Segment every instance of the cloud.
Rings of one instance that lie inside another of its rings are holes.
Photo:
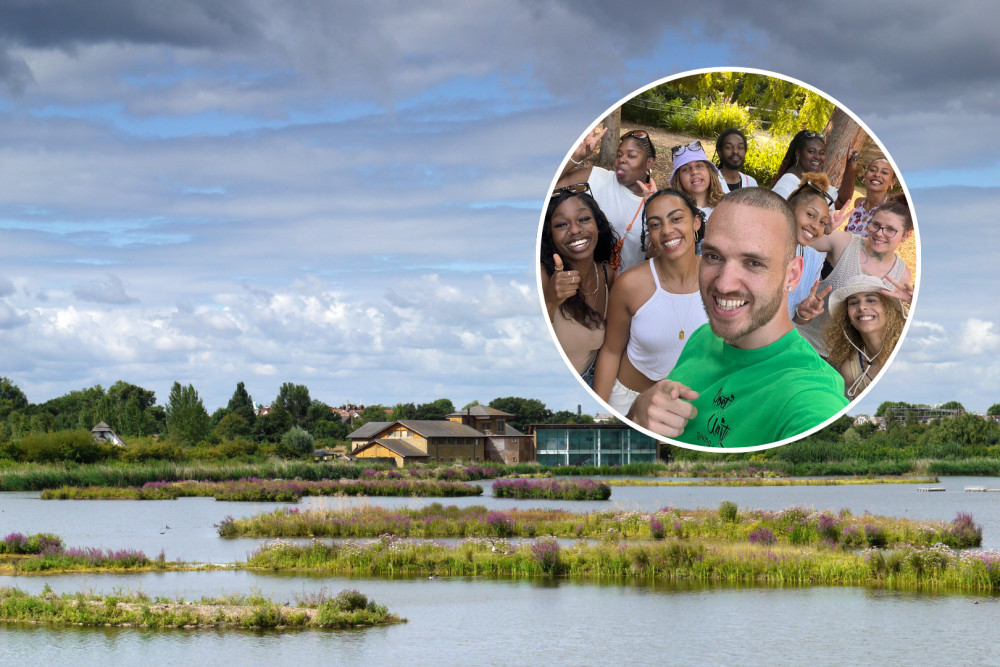
[[[123,304],[133,303],[138,300],[127,295],[120,279],[111,273],[104,278],[91,280],[76,286],[73,291],[73,295],[79,300],[110,304]]]
[[[0,297],[4,297],[13,294],[15,289],[13,282],[7,278],[0,278]]]
[[[960,344],[966,350],[968,354],[977,355],[993,351],[1000,348],[1000,334],[994,331],[994,323],[975,319],[969,319],[964,323],[960,338]]]

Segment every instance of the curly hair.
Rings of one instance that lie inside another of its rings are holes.
[[[704,229],[705,223],[705,214],[697,206],[694,200],[688,195],[682,191],[671,188],[665,188],[658,191],[647,199],[642,210],[642,221],[640,235],[641,249],[645,254],[646,248],[647,226],[647,211],[651,202],[662,195],[669,195],[677,197],[682,200],[691,212],[693,216],[701,221],[700,229]],[[698,232],[696,230],[695,234],[697,239]]]
[[[718,205],[725,193],[722,188],[721,181],[715,169],[713,164],[707,161],[701,161],[708,165],[707,170],[709,174],[709,187],[707,192],[706,207],[713,208]],[[684,191],[679,182],[679,170],[674,170],[670,180],[670,187],[683,193]]]
[[[794,210],[802,203],[813,197],[823,200],[825,206],[829,203],[823,195],[828,189],[830,185],[829,176],[822,172],[807,172],[803,174],[797,187],[789,196],[787,200]]]
[[[830,363],[838,368],[852,356],[864,344],[860,334],[850,322],[847,313],[847,305],[846,300],[836,307],[829,318],[824,332]],[[892,353],[902,333],[905,323],[905,317],[897,306],[891,301],[896,298],[878,294],[881,301],[886,324],[883,332],[881,357],[884,363]]]
[[[775,178],[771,185],[774,186],[780,179],[794,164],[798,153],[805,145],[808,141],[819,140],[825,145],[825,140],[821,134],[808,130],[801,130],[792,139],[784,155],[780,164]]]
[[[614,248],[618,241],[618,236],[605,215],[601,210],[596,201],[589,193],[572,193],[562,192],[558,195],[550,198],[544,219],[540,247],[540,261],[549,277],[556,271],[553,256],[557,253],[552,236],[551,222],[554,212],[562,203],[571,198],[578,197],[592,212],[599,233],[594,253],[594,261],[598,264],[603,264],[610,260]],[[574,295],[560,304],[559,310],[571,318],[591,329],[598,329],[603,323],[603,316],[587,304],[582,292],[578,289]]]

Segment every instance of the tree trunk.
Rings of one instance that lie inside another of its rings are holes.
[[[843,177],[847,156],[854,151],[860,151],[867,137],[865,131],[847,114],[836,106],[830,121],[825,129],[826,141],[826,166],[825,171],[828,175],[832,184],[839,188]]]
[[[603,123],[607,130],[601,141],[599,155],[596,166],[606,169],[611,170],[613,165],[619,142],[619,138],[621,133],[621,111],[620,107],[604,119]]]

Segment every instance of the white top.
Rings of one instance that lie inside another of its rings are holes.
[[[752,177],[739,171],[739,176],[741,183],[741,188],[754,187],[758,187],[758,182]],[[730,190],[724,176],[722,176],[720,171],[720,180],[722,184],[723,190],[727,194]]]
[[[663,289],[659,282],[653,258],[649,262],[656,290],[653,295],[640,307],[632,318],[627,351],[628,358],[632,365],[650,380],[657,381],[666,377],[673,368],[687,340],[696,329],[708,321],[699,291],[687,294],[674,294]],[[683,329],[684,337],[679,336]]]
[[[618,274],[642,262],[645,256],[641,248],[641,213],[637,215],[643,199],[618,182],[614,172],[594,166],[588,180],[594,198],[620,238],[625,238],[622,248],[620,265]],[[626,230],[634,217],[635,221],[627,235]]]

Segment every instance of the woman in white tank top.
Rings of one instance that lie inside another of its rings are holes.
[[[621,274],[612,288],[607,314],[605,339],[597,358],[594,380],[594,391],[618,412],[625,416],[637,395],[667,375],[674,365],[686,341],[695,330],[707,321],[698,286],[699,257],[695,252],[698,229],[703,225],[703,218],[694,201],[677,190],[664,189],[650,197],[643,209],[642,247],[656,248],[659,253],[655,257]]]

